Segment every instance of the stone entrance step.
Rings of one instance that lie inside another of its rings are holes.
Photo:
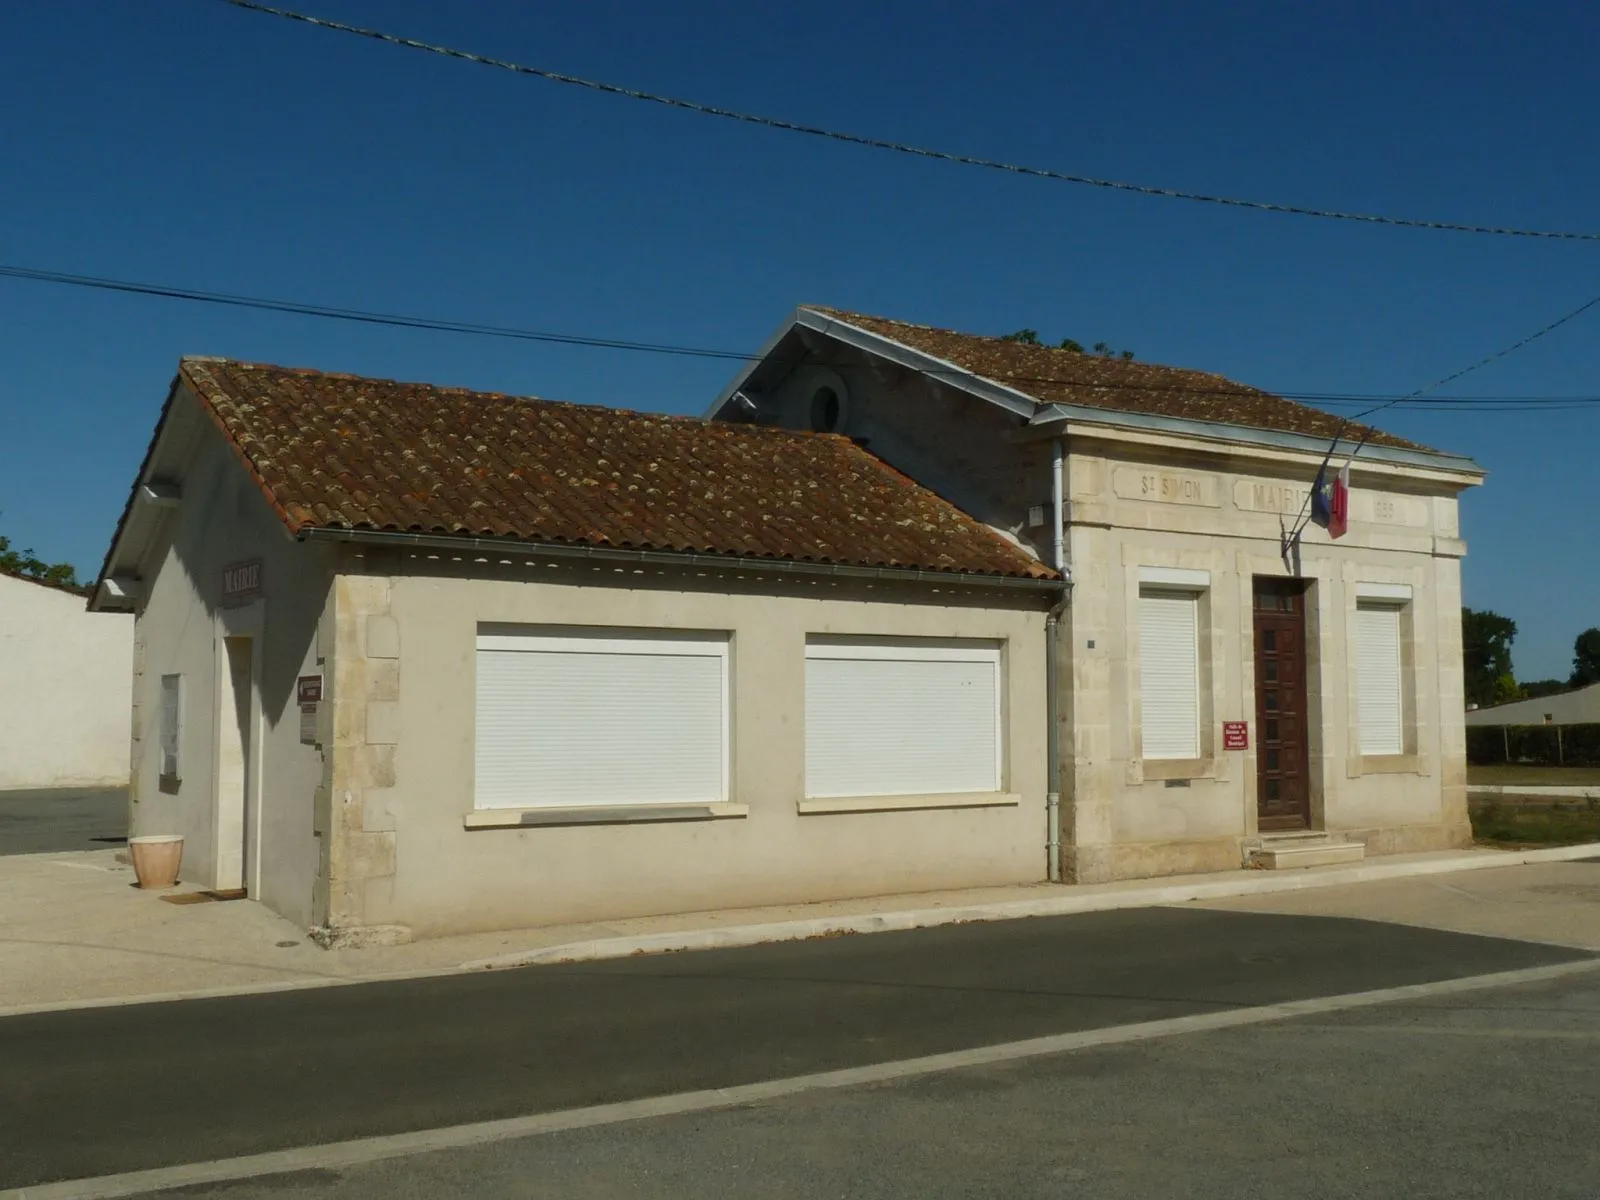
[[[1262,835],[1260,847],[1251,853],[1252,865],[1262,869],[1275,870],[1346,864],[1362,861],[1365,855],[1364,842],[1345,840],[1342,836],[1312,831],[1299,831],[1291,833]]]

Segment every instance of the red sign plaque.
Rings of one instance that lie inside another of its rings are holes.
[[[1249,726],[1247,721],[1224,721],[1223,726],[1223,741],[1224,749],[1228,751],[1240,751],[1249,749]]]

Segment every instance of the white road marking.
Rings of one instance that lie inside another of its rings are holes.
[[[337,1170],[394,1158],[643,1119],[727,1108],[823,1090],[847,1088],[1185,1034],[1219,1030],[1478,990],[1555,980],[1600,969],[1600,957],[1560,964],[1049,1036],[910,1059],[823,1072],[744,1085],[330,1144],[0,1191],[0,1200],[114,1200],[161,1190],[227,1182],[307,1170]]]
[[[1600,1031],[1533,1028],[1488,1028],[1463,1026],[1413,1025],[1392,1024],[1384,1025],[1355,1024],[1347,1025],[1297,1024],[1279,1032],[1311,1032],[1436,1036],[1456,1036],[1506,1040],[1549,1040],[1600,1041]]]

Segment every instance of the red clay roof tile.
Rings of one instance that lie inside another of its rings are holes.
[[[1045,578],[1055,574],[1001,535],[905,477],[845,438],[281,367],[211,359],[184,359],[180,372],[245,459],[273,506],[295,534],[311,528],[404,530],[431,533],[977,574]]]
[[[999,337],[975,335],[808,304],[805,309],[889,339],[1045,403],[1060,403],[1139,413],[1147,413],[1328,438],[1340,433],[1341,417],[1205,372],[1010,341]],[[1372,444],[1428,452],[1428,447],[1373,429],[1368,440]],[[1343,436],[1358,440],[1368,427],[1352,424],[1343,426]]]

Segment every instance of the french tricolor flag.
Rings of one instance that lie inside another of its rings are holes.
[[[1327,478],[1327,464],[1320,469],[1313,488],[1311,517],[1313,522],[1327,529],[1331,538],[1337,539],[1345,534],[1348,530],[1350,465],[1348,459],[1339,473],[1331,479]]]

